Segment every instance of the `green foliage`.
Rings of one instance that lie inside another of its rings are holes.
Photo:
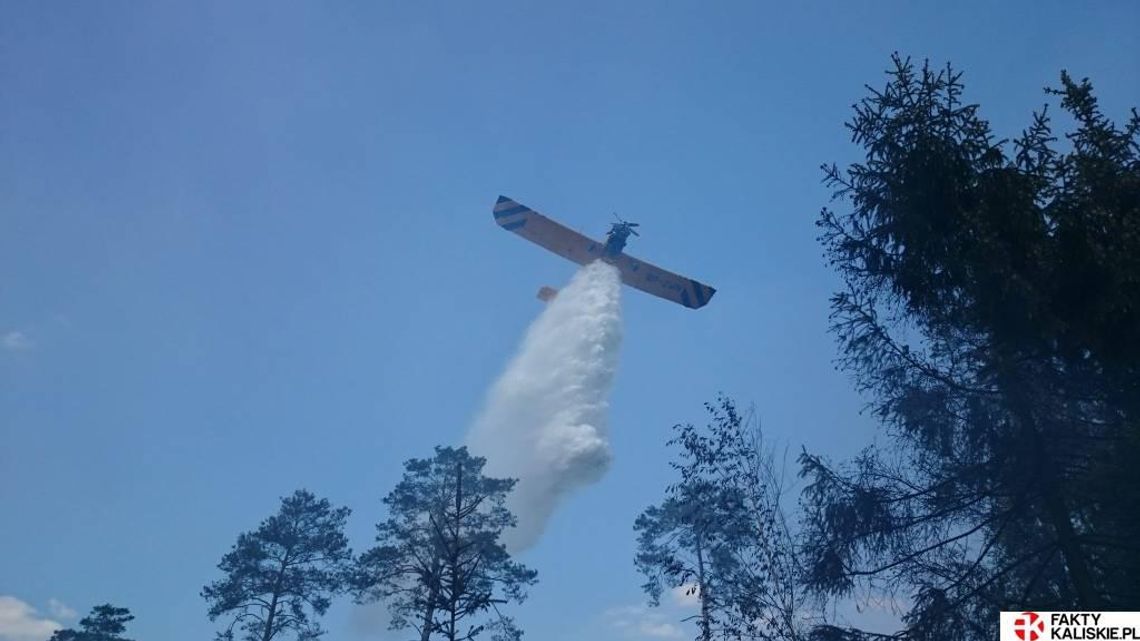
[[[860,586],[900,592],[914,604],[906,618],[907,633],[918,639],[994,638],[998,609],[1135,609],[1140,606],[1140,477],[1133,462],[1140,454],[1140,119],[1135,111],[1122,130],[1099,111],[1090,83],[1061,75],[1061,106],[1076,124],[1060,144],[1046,110],[1011,144],[994,138],[977,105],[963,103],[961,73],[915,66],[896,56],[888,85],[859,103],[849,127],[867,157],[844,171],[825,166],[827,183],[852,206],[845,215],[824,208],[819,223],[830,260],[847,284],[833,299],[833,326],[843,349],[840,363],[873,399],[872,408],[889,428],[894,448],[868,450],[849,465],[837,467],[806,452],[800,459],[806,479],[808,586],[821,595],[847,595]]]
[[[670,464],[681,476],[678,482],[667,487],[664,501],[647,509],[634,521],[639,543],[634,563],[647,580],[642,587],[655,607],[666,589],[679,589],[696,596],[701,610],[695,617],[699,639],[764,639],[797,638],[803,598],[797,587],[798,565],[792,538],[780,508],[780,483],[762,443],[759,425],[742,417],[731,400],[721,397],[716,404],[706,404],[711,420],[704,430],[690,425],[674,425],[676,436],[667,443],[679,447],[679,459]]]
[[[129,609],[116,607],[110,604],[103,604],[93,608],[90,615],[80,620],[80,630],[64,629],[55,631],[49,641],[131,641],[122,636],[126,630],[126,624],[136,617],[130,614]]]
[[[300,490],[283,499],[278,513],[262,522],[257,530],[241,534],[230,552],[224,556],[218,567],[226,575],[202,589],[202,595],[209,605],[209,616],[212,621],[221,616],[233,617],[227,629],[219,633],[219,639],[233,639],[235,627],[240,629],[247,641],[270,641],[291,631],[301,640],[315,639],[323,633],[313,617],[323,615],[331,604],[331,597],[344,591],[352,563],[352,554],[343,531],[346,520],[351,512],[348,508],[334,508],[327,499],[318,499],[307,490]]]
[[[474,639],[483,632],[489,632],[495,641],[521,638],[521,633],[510,618],[499,612],[499,605],[526,600],[525,587],[536,583],[536,572],[512,560],[499,539],[504,530],[517,522],[504,505],[505,498],[515,484],[515,480],[487,478],[481,474],[486,460],[469,455],[466,448],[437,447],[432,459],[413,459],[406,462],[404,478],[384,500],[390,517],[377,525],[377,546],[361,556],[355,581],[358,602],[385,600],[391,614],[391,629],[415,628],[423,641],[435,636],[454,641]]]

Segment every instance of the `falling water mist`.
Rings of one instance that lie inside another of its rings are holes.
[[[504,542],[512,553],[531,547],[541,535],[551,514],[565,495],[600,479],[608,468],[611,458],[607,426],[608,400],[617,365],[621,334],[619,272],[612,266],[599,261],[583,267],[531,325],[517,353],[489,392],[485,406],[466,437],[471,453],[488,458],[484,473],[489,476],[517,478],[518,482],[507,503],[518,519],[518,527],[504,534]]]

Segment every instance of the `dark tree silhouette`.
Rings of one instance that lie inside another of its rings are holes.
[[[961,74],[948,67],[940,72],[895,56],[889,83],[857,105],[850,129],[867,158],[845,169],[825,167],[827,181],[852,208],[845,215],[824,208],[821,239],[847,287],[833,298],[833,326],[842,346],[841,364],[855,379],[890,432],[892,449],[869,449],[849,465],[836,466],[806,452],[801,458],[807,513],[808,586],[822,595],[847,595],[858,586],[897,592],[910,604],[905,634],[914,639],[996,639],[997,610],[1140,609],[1140,459],[1140,117],[1135,112],[1122,130],[1101,113],[1089,83],[1061,74],[1060,103],[1076,125],[1059,144],[1046,109],[1012,145],[995,139],[975,105],[963,103]],[[824,637],[859,638],[858,630],[820,629]]]
[[[466,448],[437,447],[432,459],[413,459],[406,462],[404,478],[384,500],[390,517],[377,525],[379,545],[360,557],[356,585],[359,602],[385,600],[392,617],[391,629],[415,628],[422,641],[435,637],[455,641],[471,640],[487,630],[497,639],[517,639],[522,635],[510,618],[501,613],[498,606],[511,602],[522,602],[526,596],[524,588],[535,583],[537,573],[513,561],[499,540],[504,529],[515,526],[515,520],[503,503],[516,481],[482,476],[485,459],[469,455]]]
[[[49,641],[131,641],[122,636],[126,630],[126,624],[136,618],[130,614],[129,609],[116,607],[110,604],[103,604],[93,608],[91,614],[79,621],[80,629],[63,629],[55,631]]]
[[[233,639],[235,627],[243,632],[243,639],[250,641],[270,641],[292,631],[299,640],[315,639],[321,634],[320,625],[310,617],[324,615],[331,603],[331,597],[345,590],[352,563],[352,554],[343,531],[350,509],[333,507],[327,499],[318,499],[309,491],[299,490],[292,495],[283,499],[278,513],[262,522],[257,530],[241,534],[230,552],[224,556],[218,567],[226,575],[203,589],[202,596],[208,603],[211,622],[222,616],[232,617],[231,624],[217,636],[223,639]]]

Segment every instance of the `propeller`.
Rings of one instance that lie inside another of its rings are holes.
[[[639,223],[628,222],[623,219],[614,212],[613,215],[619,222],[620,224],[625,225],[634,236],[641,236],[634,228],[639,226]]]

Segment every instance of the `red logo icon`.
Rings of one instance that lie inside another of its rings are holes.
[[[1023,612],[1019,617],[1014,620],[1014,630],[1016,637],[1022,641],[1035,641],[1040,638],[1044,631],[1045,624],[1043,618],[1034,612]]]

